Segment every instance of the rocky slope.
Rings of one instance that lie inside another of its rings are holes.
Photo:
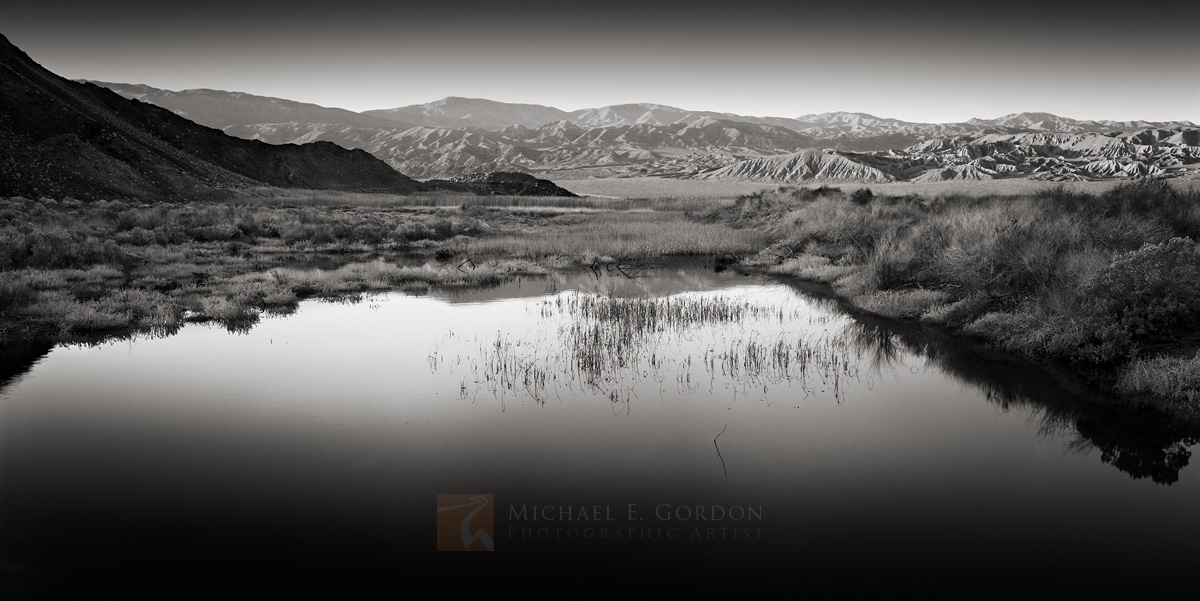
[[[275,143],[296,143],[330,141],[348,148],[362,148],[401,171],[418,178],[441,178],[491,171],[568,172],[604,175],[689,175],[728,165],[744,157],[777,154],[813,145],[813,139],[782,127],[700,118],[692,122],[663,125],[639,124],[585,129],[565,120],[533,128],[517,125],[499,131],[465,130],[419,126],[406,129],[385,129],[331,126],[327,124],[280,123],[227,126],[224,131],[232,135]]]
[[[1062,181],[1194,174],[1200,164],[1200,129],[1179,127],[1172,129],[1142,129],[1125,132],[1093,133],[1046,133],[990,134],[933,139],[900,150],[873,154],[872,158],[895,176],[920,181],[936,181],[940,179],[978,179],[1016,177]]]
[[[843,182],[883,183],[894,181],[893,177],[882,171],[855,161],[841,154],[812,149],[780,156],[747,160],[705,174],[700,177],[715,179],[759,181],[773,183],[792,183],[813,181],[838,183]]]

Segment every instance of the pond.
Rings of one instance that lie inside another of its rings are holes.
[[[817,286],[733,272],[705,260],[679,259],[651,267],[599,268],[518,280],[491,289],[374,295],[355,303],[305,301],[293,316],[266,318],[247,332],[196,323],[167,338],[146,337],[88,345],[12,349],[0,377],[0,495],[5,573],[22,588],[38,591],[104,583],[221,582],[239,575],[262,583],[304,577],[322,583],[459,568],[463,554],[435,552],[435,542],[494,548],[494,559],[470,562],[471,570],[547,568],[626,569],[793,569],[820,575],[951,573],[984,577],[998,570],[1134,578],[1145,568],[1169,576],[1200,564],[1200,472],[1190,459],[1199,445],[1196,428],[1102,401],[1099,394],[1031,365],[916,326],[853,314]],[[479,509],[468,540],[455,506]]]

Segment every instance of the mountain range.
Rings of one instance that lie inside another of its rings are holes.
[[[218,119],[255,123],[265,116],[291,115],[295,119],[333,118],[362,127],[392,124],[356,113],[273,99],[226,94],[188,94],[179,99],[188,109],[166,110],[147,100],[152,96],[172,97],[170,92],[143,87],[140,100],[132,100],[97,85],[66,80],[45,69],[0,35],[0,196],[107,198],[200,198],[263,186],[404,194],[433,190],[493,194],[572,195],[565,190],[526,174],[497,174],[432,182],[417,182],[367,152],[324,141],[301,144],[273,144],[235,137],[193,121]]]
[[[916,123],[859,113],[836,112],[786,117],[755,117],[711,111],[692,111],[656,104],[627,104],[569,111],[547,106],[453,97],[429,103],[360,113],[235,92],[208,90],[166,91],[142,85],[95,82],[128,97],[155,104],[234,136],[277,144],[297,144],[322,141],[369,152],[401,172],[416,178],[445,178],[494,171],[518,171],[559,178],[645,176],[729,179],[771,182],[839,181],[932,181],[1018,177],[1064,180],[1190,175],[1200,161],[1196,124],[1185,121],[1164,122],[1075,120],[1046,113],[1016,113],[992,119],[973,119],[958,123]]]
[[[94,197],[202,196],[215,190],[269,186],[408,193],[422,186],[361,150],[349,150],[331,143],[304,145],[274,145],[231,137],[148,103],[133,102],[96,85],[69,81],[46,70],[0,35],[0,195],[34,195]]]

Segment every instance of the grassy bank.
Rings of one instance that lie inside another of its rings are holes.
[[[564,266],[642,260],[669,254],[737,255],[763,270],[825,282],[860,308],[888,317],[919,321],[984,339],[1002,348],[1085,373],[1117,389],[1150,398],[1174,412],[1200,414],[1200,193],[1142,181],[1097,193],[1061,188],[1020,196],[889,196],[862,190],[827,188],[777,188],[727,200],[512,199],[463,196],[399,200],[371,195],[297,196],[291,192],[223,202],[178,204],[0,199],[0,336],[2,340],[91,337],[129,331],[171,331],[187,321],[214,321],[236,329],[253,324],[264,312],[291,312],[304,297],[343,298],[373,291],[487,285]]]
[[[832,188],[782,189],[741,197],[736,204],[709,212],[709,220],[775,233],[780,241],[757,257],[756,264],[772,272],[825,282],[860,308],[893,318],[918,320],[981,337],[1006,349],[1048,361],[1061,362],[1128,393],[1151,395],[1171,411],[1200,412],[1200,246],[1200,192],[1176,189],[1162,182],[1148,181],[1120,185],[1098,194],[1060,188],[1025,196],[894,197]]]
[[[139,203],[115,201],[0,199],[0,340],[94,337],[129,331],[171,331],[187,321],[214,321],[235,329],[250,326],[265,312],[291,312],[304,297],[341,298],[379,290],[425,291],[432,287],[493,285],[519,275],[542,274],[550,267],[675,254],[755,253],[772,240],[759,231],[734,230],[722,224],[697,223],[679,210],[693,206],[658,200],[616,202],[625,212],[556,205],[580,200],[453,196],[459,204],[442,206],[448,197],[407,199],[407,204],[375,195],[331,194],[296,197],[292,193],[212,203]],[[322,262],[336,269],[301,269],[296,266]]]

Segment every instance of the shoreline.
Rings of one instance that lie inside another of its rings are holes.
[[[579,213],[540,199],[512,207],[465,202],[458,206],[404,206],[401,199],[348,198],[332,206],[0,199],[0,338],[7,346],[23,341],[89,341],[145,332],[169,333],[187,323],[210,321],[235,330],[253,326],[261,314],[289,314],[305,298],[345,299],[368,293],[488,286],[573,266],[583,268],[683,255],[714,257],[721,265],[810,282],[834,296],[848,313],[938,329],[964,340],[975,340],[1167,412],[1191,418],[1200,414],[1191,367],[1200,339],[1191,335],[1192,279],[1191,245],[1178,232],[1200,223],[1200,211],[1187,196],[1141,185],[1096,197],[1060,190],[1046,197],[935,198],[875,196],[866,190],[779,188],[729,200],[674,202],[650,199],[643,208]],[[1121,306],[1148,298],[1150,312],[1162,295],[1137,283],[1147,273],[1180,298],[1178,323],[1157,338],[1137,338]],[[1088,236],[1117,240],[1105,248],[1086,241]],[[1097,307],[1083,290],[1091,290],[1109,304]],[[1140,351],[1120,346],[1129,339],[1143,345]]]
[[[200,323],[217,324],[233,332],[252,329],[264,315],[289,316],[304,301],[359,302],[367,295],[381,293],[422,294],[437,290],[488,288],[505,284],[519,277],[546,277],[555,272],[585,271],[590,267],[579,263],[498,259],[524,268],[490,273],[473,281],[459,281],[404,278],[404,267],[386,268],[374,271],[380,279],[367,281],[342,276],[368,273],[364,266],[374,264],[397,266],[392,261],[402,258],[429,263],[437,261],[433,253],[414,255],[355,254],[346,262],[347,254],[314,251],[306,253],[278,253],[290,257],[304,256],[314,263],[329,260],[342,265],[331,268],[314,268],[311,273],[329,274],[326,289],[309,288],[283,303],[246,307],[255,312],[249,316],[238,312],[234,317],[182,314],[172,323],[95,330],[73,333],[65,332],[49,322],[0,318],[0,339],[5,341],[5,357],[19,356],[27,348],[80,344],[97,344],[141,335],[170,336],[186,325]],[[942,325],[894,317],[872,311],[859,305],[828,282],[773,272],[768,266],[743,262],[728,264],[731,270],[784,283],[811,297],[835,302],[839,310],[856,321],[914,340],[934,340],[1007,368],[1026,365],[1068,391],[1086,390],[1089,403],[1126,410],[1148,410],[1184,423],[1200,423],[1200,412],[1193,410],[1170,410],[1175,406],[1147,394],[1133,394],[1118,390],[1112,377],[1105,379],[1103,369],[1081,370],[1062,358],[1034,357],[1005,348],[985,338]],[[644,258],[649,261],[667,258],[711,258],[721,264],[723,256],[694,254]],[[274,267],[266,272],[243,273],[237,276],[265,276],[275,270],[300,270],[286,267]],[[442,263],[444,273],[464,274],[449,263]],[[1096,391],[1104,396],[1095,399]]]

